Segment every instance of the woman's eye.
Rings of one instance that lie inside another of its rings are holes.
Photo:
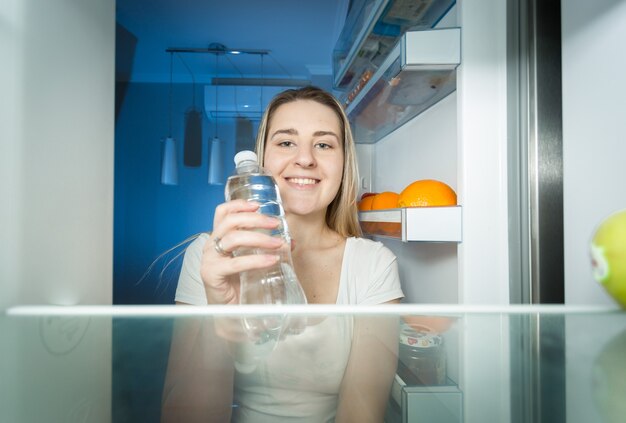
[[[316,146],[321,149],[329,149],[333,147],[329,144],[325,143],[321,142],[323,143],[317,143]]]
[[[295,144],[292,141],[286,140],[278,143],[277,145],[283,147],[289,147]]]

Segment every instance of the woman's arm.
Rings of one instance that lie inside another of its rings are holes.
[[[394,316],[380,316],[356,316],[351,351],[347,367],[340,387],[339,402],[336,418],[336,422],[383,422],[390,392],[397,366],[398,352],[398,318]],[[399,303],[398,299],[389,303]]]
[[[215,326],[212,318],[196,316],[176,319],[174,326],[167,371],[163,390],[161,422],[229,422],[231,416],[233,396],[234,365],[228,349],[228,343],[215,333]]]

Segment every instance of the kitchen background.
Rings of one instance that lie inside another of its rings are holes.
[[[205,169],[182,169],[179,187],[158,186],[161,140],[166,134],[167,87],[164,82],[129,83],[115,130],[114,83],[116,9],[115,2],[58,0],[54,2],[4,2],[1,10],[4,65],[2,71],[2,136],[1,177],[6,183],[1,186],[2,281],[20,281],[20,284],[2,283],[0,299],[2,306],[27,303],[112,303],[114,291],[120,293],[115,302],[163,302],[169,295],[146,283],[143,288],[130,286],[159,252],[200,229],[210,229],[212,201],[221,201],[221,189],[205,186]],[[501,252],[508,244],[506,169],[506,131],[502,126],[502,102],[489,103],[490,99],[506,97],[506,49],[504,25],[506,10],[505,2],[458,2],[455,20],[463,29],[462,59],[457,92],[371,148],[373,160],[371,190],[400,189],[405,182],[425,176],[441,178],[457,189],[464,216],[463,242],[456,248],[444,245],[410,245],[399,254],[401,262],[406,263],[405,254],[436,266],[403,269],[409,300],[475,303],[505,303],[509,301],[507,256]],[[587,246],[596,223],[625,204],[618,182],[624,180],[622,100],[626,90],[621,71],[626,60],[619,52],[625,36],[621,22],[626,14],[624,1],[606,0],[591,5],[581,0],[562,1],[563,160],[565,302],[573,304],[611,304],[610,298],[592,281]],[[221,38],[171,40],[186,45],[221,41],[234,47],[267,48],[272,46],[236,43],[235,34],[254,33],[249,26],[231,25],[233,36],[221,31]],[[413,164],[400,167],[417,171],[391,181],[391,155],[397,146],[415,150],[402,152]],[[331,17],[315,21],[329,23],[325,31],[333,35],[319,46],[326,49],[327,67],[340,26],[339,9],[329,9]],[[178,82],[174,97],[178,125],[191,100],[190,87]],[[448,150],[437,152],[429,137],[455,138],[441,145]],[[468,75],[482,72],[485,80],[470,87]],[[487,224],[472,224],[481,213],[490,218]],[[167,33],[167,21],[156,21],[161,35]],[[116,235],[128,238],[114,246],[114,206]],[[484,285],[465,280],[463,275],[485,280]],[[146,125],[128,125],[139,114]],[[121,131],[128,135],[128,144],[119,145]],[[470,39],[484,37],[483,50]],[[429,154],[439,157],[431,172]],[[445,286],[457,274],[456,289]],[[453,263],[436,271],[438,261]],[[213,134],[205,121],[205,139]],[[456,153],[455,166],[446,160]],[[159,47],[165,65],[169,57]],[[174,61],[179,73],[185,74],[184,68]],[[136,9],[149,19],[149,10]],[[444,292],[428,292],[434,285]],[[141,4],[119,1],[119,6]],[[268,19],[264,30],[271,29],[272,20]],[[487,101],[471,104],[479,96]],[[450,117],[457,113],[457,126]],[[190,213],[182,217],[177,209]],[[477,34],[481,24],[485,34]]]
[[[224,200],[224,181],[234,168],[233,159],[235,152],[245,147],[253,149],[261,108],[260,101],[266,103],[281,87],[266,87],[261,97],[261,86],[240,87],[212,85],[213,78],[226,78],[307,80],[327,88],[332,89],[330,54],[346,13],[347,2],[325,1],[296,6],[280,1],[257,3],[238,0],[218,7],[210,2],[196,1],[187,3],[183,11],[177,2],[162,1],[151,5],[144,2],[118,2],[116,11],[117,35],[116,39],[117,107],[115,161],[114,269],[113,302],[117,304],[172,303],[182,256],[175,258],[184,246],[159,259],[151,272],[142,277],[157,256],[194,234],[212,230],[214,208]],[[165,51],[168,47],[208,47],[210,43],[220,43],[230,48],[270,50],[268,55],[229,55],[174,53],[172,60],[172,135],[178,145],[178,185],[161,185],[162,140],[168,136],[169,108],[170,54]],[[185,127],[185,114],[194,104],[194,88],[196,108],[202,115],[202,144],[198,166],[183,166]],[[217,181],[207,184],[212,151],[210,146],[217,131],[221,147],[218,160],[223,166]],[[253,103],[245,102],[244,92]],[[244,106],[256,110],[249,114]],[[167,270],[161,275],[163,267],[169,264]]]

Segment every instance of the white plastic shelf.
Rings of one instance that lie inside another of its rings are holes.
[[[462,242],[462,206],[444,206],[442,207],[423,207],[388,209],[389,210],[359,212],[359,219],[363,230],[365,234],[392,238],[407,242]]]

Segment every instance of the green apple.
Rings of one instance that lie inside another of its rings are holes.
[[[621,210],[611,215],[602,222],[596,231],[591,244],[591,253],[593,273],[594,277],[619,304],[626,309],[626,210]]]

